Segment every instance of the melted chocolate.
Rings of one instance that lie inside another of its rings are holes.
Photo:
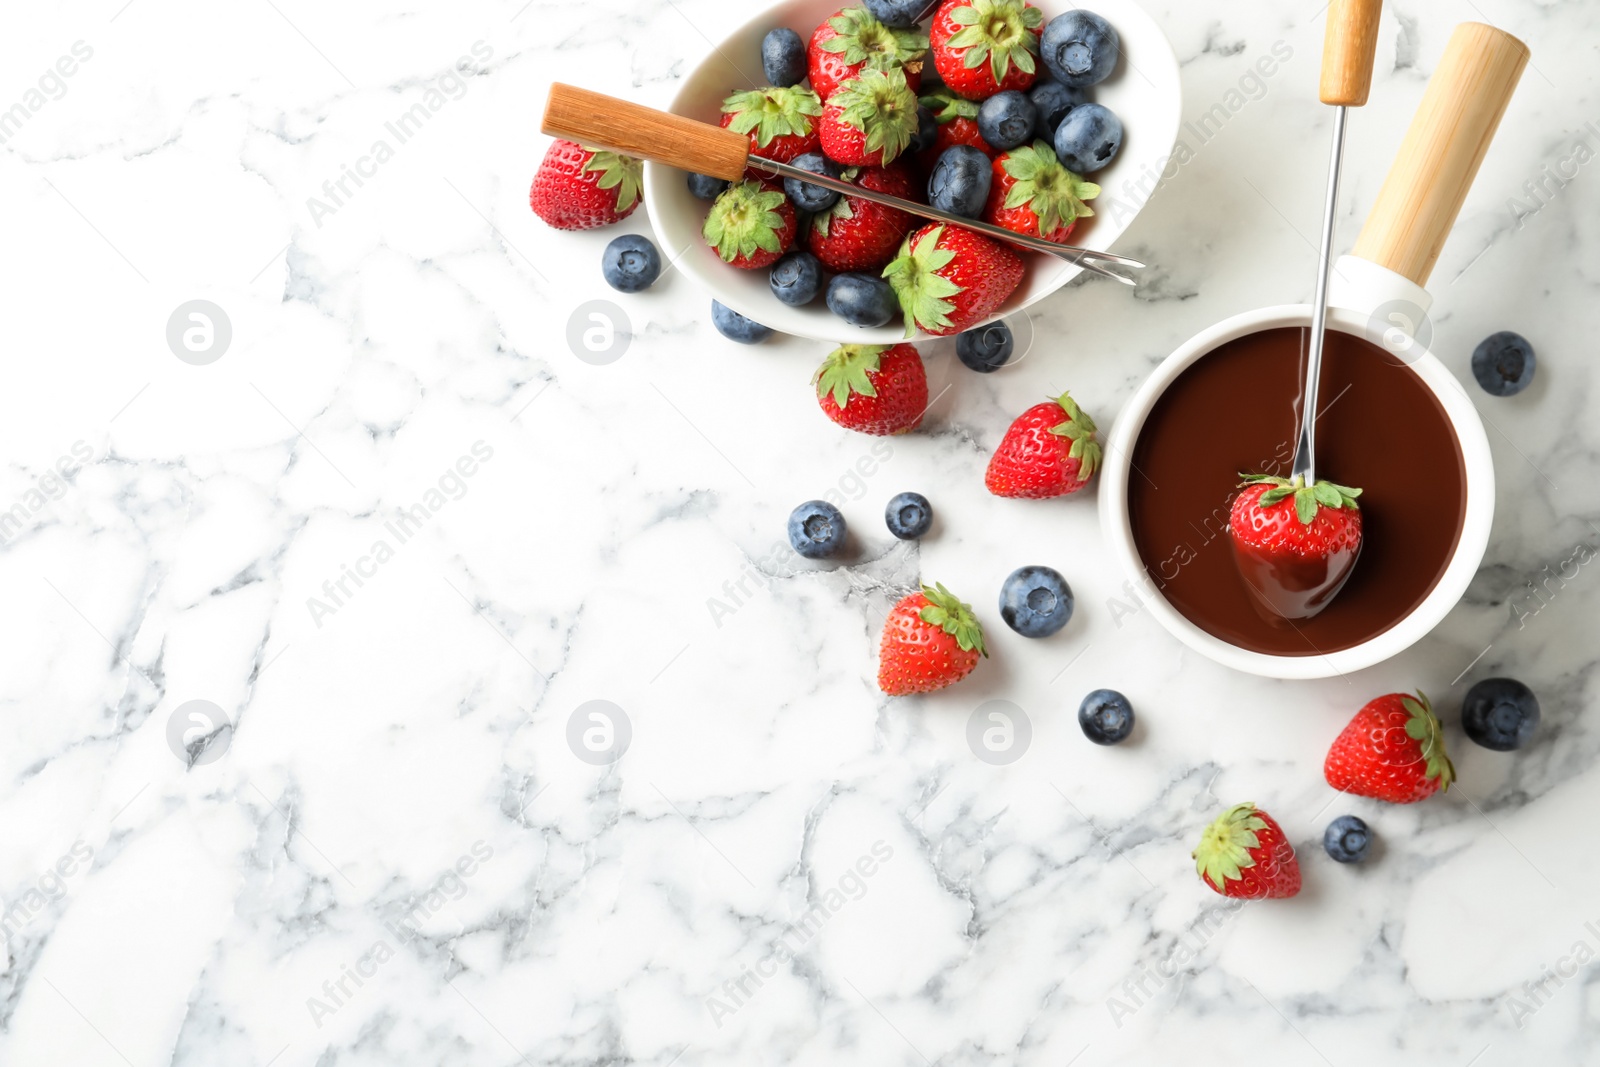
[[[1268,613],[1268,620],[1302,620],[1315,616],[1327,607],[1345,584],[1359,555],[1360,545],[1340,547],[1324,558],[1302,559],[1262,552],[1233,542],[1235,561],[1241,576],[1253,594],[1256,604]]]
[[[1170,385],[1149,415],[1134,446],[1128,505],[1134,540],[1149,577],[1174,608],[1200,628],[1240,648],[1274,655],[1311,655],[1347,649],[1379,635],[1410,613],[1434,588],[1453,556],[1465,519],[1466,480],[1461,450],[1442,406],[1413,370],[1366,340],[1330,329],[1327,335],[1317,433],[1317,475],[1362,490],[1363,542],[1358,561],[1332,602],[1312,618],[1288,621],[1261,604],[1241,576],[1226,526],[1241,472],[1288,473],[1297,431],[1304,328],[1276,328],[1236,339],[1197,360]]]

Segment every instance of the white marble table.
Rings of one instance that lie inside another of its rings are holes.
[[[923,433],[879,443],[828,426],[806,386],[824,346],[798,339],[741,348],[710,329],[707,298],[676,273],[624,305],[637,335],[613,364],[582,363],[564,341],[572,309],[600,297],[599,235],[553,234],[526,207],[544,85],[559,77],[662,103],[738,5],[704,0],[317,5],[301,0],[101,0],[16,8],[0,38],[0,190],[5,206],[0,722],[0,1064],[24,1065],[1007,1064],[1221,1063],[1235,1046],[1280,1064],[1580,1064],[1600,1039],[1600,872],[1595,569],[1600,492],[1594,342],[1600,285],[1599,6],[1518,1],[1386,5],[1372,105],[1353,116],[1341,245],[1349,245],[1454,22],[1485,18],[1527,39],[1534,58],[1435,277],[1434,347],[1472,389],[1489,424],[1501,494],[1494,539],[1471,595],[1428,640],[1385,666],[1330,683],[1286,684],[1235,675],[1188,654],[1144,613],[1124,614],[1090,498],[1035,504],[989,498],[980,474],[1010,415],[1064,386],[1108,424],[1144,374],[1191,332],[1239,309],[1309,298],[1330,115],[1313,101],[1322,22],[1308,3],[1152,4],[1183,62],[1188,119],[1223,104],[1229,116],[1149,205],[1118,248],[1156,264],[1136,291],[1083,279],[1039,306],[1029,358],[988,379],[964,371],[946,341],[925,348],[937,401]],[[1369,696],[1420,685],[1446,714],[1461,787],[1412,809],[1338,800],[1318,773],[1327,742]],[[965,684],[925,700],[885,700],[874,687],[877,630],[891,602],[921,578],[944,581],[982,611],[996,654]],[[1276,813],[1300,848],[1307,888],[1295,901],[1228,909],[1195,878],[1187,853],[1220,806],[1246,798]],[[1542,697],[1546,721],[1531,749],[1505,756],[1471,746],[1454,722],[1466,686],[1497,672],[1525,678]],[[1077,590],[1078,616],[1056,639],[1029,643],[1005,631],[992,604],[1002,576],[1024,562],[1058,566]],[[851,566],[795,567],[781,540],[793,504],[832,491],[860,534]],[[1497,328],[1528,335],[1543,361],[1529,393],[1496,401],[1469,384],[1468,352]],[[996,698],[1025,709],[1033,735],[1020,760],[994,767],[968,750],[968,716]],[[1078,733],[1076,703],[1099,685],[1127,691],[1142,716],[1134,744],[1100,750]],[[167,347],[168,318],[192,299],[221,307],[232,329],[220,359],[192,366]],[[613,764],[583,762],[567,744],[573,714],[596,699],[624,709],[629,747]],[[1315,843],[1336,807],[1372,820],[1382,840],[1373,863],[1341,869]],[[941,517],[921,546],[893,543],[878,518],[888,496],[924,490]],[[189,701],[208,701],[232,723],[191,767],[168,744],[192,725]],[[1258,57],[1288,51],[1272,79],[1240,83]],[[390,126],[420,102],[429,113],[398,137]]]

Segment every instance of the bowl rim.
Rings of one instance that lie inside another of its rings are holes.
[[[849,343],[872,344],[921,343],[937,338],[918,329],[907,333],[902,323],[871,328],[856,327],[830,316],[817,316],[817,325],[800,328],[796,320],[810,321],[804,316],[788,317],[789,309],[776,302],[754,308],[739,291],[727,292],[694,256],[695,246],[691,244],[674,262],[694,283],[727,308],[762,323],[778,307],[783,320],[772,329],[794,336],[836,345],[844,335]],[[1142,58],[1138,73],[1148,81],[1156,64],[1153,42],[1160,41],[1159,66],[1172,87],[1169,129],[1151,132],[1152,123],[1140,123],[1139,137],[1156,136],[1150,160],[1158,162],[1158,173],[1168,167],[1183,123],[1183,88],[1181,67],[1165,30],[1138,0],[1112,0],[1116,7],[1128,10],[1148,25],[1152,54]],[[697,74],[711,57],[722,55],[730,42],[771,28],[772,9],[790,3],[805,3],[811,0],[778,0],[763,7],[720,40],[682,77],[664,110],[679,115]],[[667,182],[684,171],[650,161],[644,162],[643,199],[650,226],[664,246],[661,223],[667,208],[664,198]],[[1017,304],[1009,300],[994,314],[968,328],[975,329],[1019,313],[1054,294],[1084,271],[1080,266],[1059,259],[1056,276],[1038,291]],[[1145,196],[1113,237],[1101,243],[1095,240],[1096,229],[1091,229],[1083,246],[1109,252],[1152,198]],[[851,6],[852,0],[823,0],[841,7]],[[1054,0],[1028,1],[1041,8]],[[1059,14],[1079,6],[1069,2]],[[1137,181],[1138,173],[1127,176]]]
[[[1273,655],[1243,649],[1209,633],[1180,613],[1151,582],[1133,539],[1127,500],[1133,446],[1157,400],[1182,372],[1221,345],[1245,335],[1280,326],[1310,325],[1311,305],[1287,303],[1237,314],[1201,331],[1174,351],[1148,376],[1116,418],[1107,436],[1098,500],[1102,533],[1109,551],[1137,587],[1140,604],[1186,646],[1223,665],[1249,674],[1282,679],[1319,679],[1352,673],[1391,659],[1431,632],[1459,602],[1480,565],[1490,539],[1495,500],[1494,470],[1488,440],[1477,409],[1457,378],[1430,352],[1425,350],[1409,364],[1440,402],[1461,446],[1467,492],[1462,527],[1451,562],[1424,600],[1392,626],[1362,643],[1338,651],[1300,656]],[[1355,310],[1330,307],[1328,328],[1365,338],[1368,318]]]

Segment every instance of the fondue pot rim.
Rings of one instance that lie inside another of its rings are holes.
[[[1386,630],[1361,643],[1336,652],[1298,656],[1273,655],[1240,648],[1202,629],[1174,608],[1149,579],[1134,540],[1128,509],[1128,485],[1134,444],[1157,400],[1184,370],[1226,342],[1268,329],[1310,325],[1311,305],[1291,304],[1261,308],[1235,315],[1194,335],[1160,364],[1118,414],[1108,433],[1099,497],[1101,523],[1106,542],[1124,571],[1132,578],[1144,604],[1168,631],[1189,647],[1219,663],[1250,674],[1287,679],[1314,679],[1343,675],[1381,663],[1411,646],[1432,631],[1460,600],[1478,569],[1487,546],[1493,517],[1495,490],[1492,457],[1480,416],[1458,379],[1430,352],[1424,351],[1409,364],[1442,405],[1460,447],[1465,471],[1466,495],[1463,524],[1454,555],[1433,589],[1415,609]],[[1336,306],[1329,309],[1329,328],[1368,339],[1369,316],[1361,311]]]

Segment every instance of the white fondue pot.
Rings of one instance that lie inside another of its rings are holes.
[[[1529,56],[1526,45],[1501,31],[1475,22],[1459,25],[1432,78],[1395,162],[1351,254],[1338,260],[1329,296],[1328,328],[1368,339],[1405,360],[1436,397],[1456,435],[1465,468],[1465,518],[1455,553],[1432,591],[1409,613],[1377,636],[1339,651],[1307,656],[1272,655],[1240,648],[1205,631],[1176,610],[1149,578],[1134,541],[1128,503],[1131,456],[1145,421],[1166,389],[1187,369],[1227,342],[1267,329],[1311,326],[1311,305],[1282,305],[1240,313],[1201,332],[1174,351],[1143,384],[1109,431],[1099,491],[1101,521],[1108,547],[1138,587],[1144,606],[1185,645],[1219,663],[1251,674],[1290,679],[1325,678],[1366,668],[1394,656],[1430,632],[1460,600],[1480,565],[1491,531],[1495,490],[1490,450],[1480,418],[1458,380],[1426,348],[1427,336],[1415,336],[1432,301],[1424,287]]]

